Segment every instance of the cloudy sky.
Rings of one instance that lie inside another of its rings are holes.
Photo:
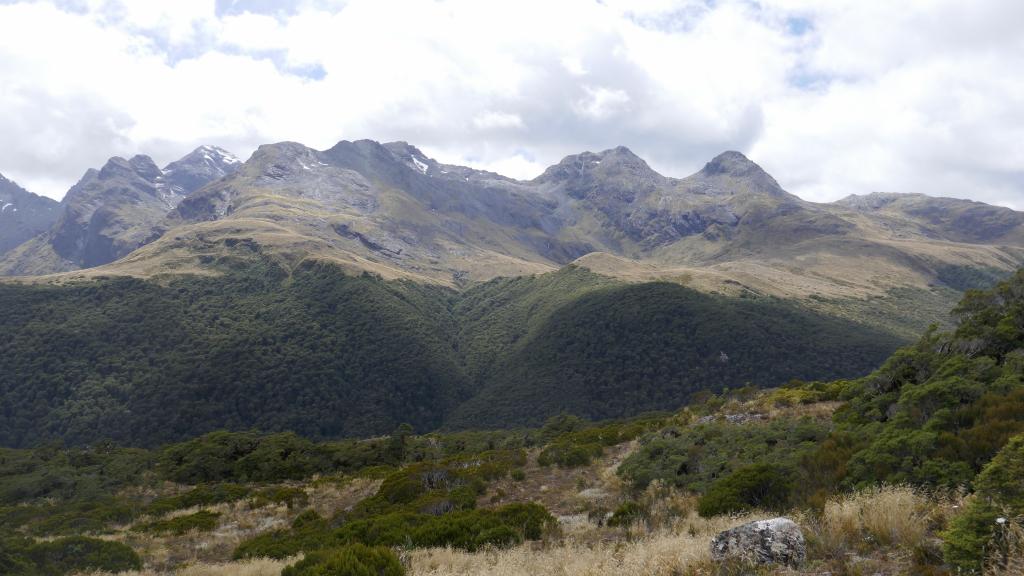
[[[88,167],[101,166],[108,156],[146,153],[163,165],[203,143],[218,144],[245,158],[260,144],[291,139],[323,150],[341,139],[407,140],[436,158],[529,179],[567,154],[626,145],[667,175],[687,176],[724,149],[740,150],[762,165],[789,190],[813,201],[829,201],[855,192],[894,191],[965,197],[1024,209],[1024,3],[1019,0],[704,0],[521,0],[498,2],[479,0],[311,0],[303,2],[208,0],[59,0],[32,2],[0,1],[0,172],[31,190],[59,199]]]

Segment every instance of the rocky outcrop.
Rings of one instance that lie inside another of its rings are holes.
[[[56,201],[29,192],[0,174],[0,254],[8,251],[48,229],[56,220],[59,215],[59,205]]]
[[[739,559],[751,561],[760,564],[782,564],[795,567],[803,563],[806,558],[806,546],[804,537],[798,525],[788,518],[780,517],[771,519],[756,521],[722,532],[715,537],[711,544],[712,557],[716,560]]]

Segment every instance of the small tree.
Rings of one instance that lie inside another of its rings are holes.
[[[393,432],[390,438],[387,449],[389,457],[399,464],[404,461],[407,453],[408,438],[413,435],[414,431],[413,427],[407,423],[403,423]]]

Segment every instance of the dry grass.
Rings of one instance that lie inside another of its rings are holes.
[[[167,571],[174,567],[199,563],[217,563],[229,560],[235,548],[243,541],[260,533],[289,526],[291,519],[299,512],[282,505],[251,508],[247,501],[239,501],[200,508],[194,507],[173,514],[189,513],[204,509],[221,514],[219,526],[214,530],[207,532],[191,531],[181,535],[156,535],[127,531],[118,535],[118,539],[133,547],[143,558],[147,567]]]
[[[1001,544],[1000,549],[989,558],[984,572],[985,576],[1019,576],[1024,574],[1024,525],[1020,522],[1024,522],[1024,517],[1017,522],[1008,522],[1004,531],[999,537]]]
[[[538,547],[527,544],[507,550],[491,550],[475,553],[439,548],[409,551],[406,555],[410,576],[597,576],[601,575],[642,576],[671,576],[709,574],[713,572],[709,543],[718,532],[743,523],[747,519],[722,517],[703,519],[691,514],[677,522],[672,529],[658,531],[629,540],[613,538],[578,540],[574,538],[556,546]]]
[[[302,557],[296,557],[283,560],[261,559],[255,559],[243,561],[219,563],[198,563],[168,571],[159,571],[149,570],[125,572],[118,573],[117,576],[279,576],[283,568],[297,561]],[[109,573],[89,573],[89,576],[102,576]]]
[[[492,482],[485,493],[477,501],[478,507],[491,507],[516,502],[536,502],[542,504],[555,516],[574,516],[587,513],[597,509],[613,509],[621,501],[624,490],[623,483],[616,473],[618,466],[639,446],[635,440],[605,449],[605,453],[588,466],[573,468],[564,468],[556,465],[546,466],[537,465],[537,456],[541,450],[536,448],[528,454],[528,463],[524,468],[525,478],[517,480],[508,477]]]
[[[170,518],[206,510],[220,514],[219,523],[215,530],[207,532],[192,531],[179,535],[168,534],[158,535],[130,531],[130,526],[124,526],[116,533],[105,538],[125,542],[138,552],[148,568],[163,574],[178,574],[172,570],[184,565],[200,566],[212,570],[219,566],[237,566],[237,563],[228,563],[236,547],[242,542],[258,534],[289,526],[301,509],[288,507],[282,504],[254,507],[251,498],[235,502],[204,506],[198,506],[172,511],[163,517]],[[337,482],[311,482],[306,488],[311,507],[323,516],[330,517],[340,511],[350,508],[363,499],[375,493],[380,485],[380,480],[355,478]],[[152,518],[143,518],[138,521],[145,521]]]
[[[893,548],[905,552],[917,550],[923,547],[929,537],[929,528],[937,507],[934,501],[916,489],[908,486],[896,485],[878,487],[835,498],[827,502],[820,518],[806,521],[814,532],[825,556],[842,557],[853,551],[867,551],[882,548]]]
[[[360,501],[373,495],[377,492],[382,482],[378,479],[356,478],[347,478],[337,482],[314,479],[306,490],[309,500],[310,506],[321,516],[329,518],[342,511],[349,510]]]

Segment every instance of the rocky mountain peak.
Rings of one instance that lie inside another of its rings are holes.
[[[130,159],[126,159],[122,157],[113,157],[109,159],[99,171],[97,175],[100,180],[106,180],[116,178],[129,178],[140,177],[148,181],[152,182],[162,173],[149,156],[136,155]],[[86,177],[90,174],[88,171]]]
[[[640,182],[645,183],[662,180],[662,176],[650,168],[648,164],[625,146],[621,146],[596,153],[588,151],[566,157],[557,164],[548,168],[536,181],[541,182],[567,182],[570,186],[574,182],[593,180],[629,180],[633,183]]]
[[[322,166],[326,166],[323,153],[296,142],[285,141],[261,146],[254,153],[248,162],[258,168],[261,182],[268,183],[285,181],[294,176],[307,173],[318,169]]]
[[[750,160],[743,154],[737,151],[725,151],[714,158],[705,165],[701,172],[709,176],[725,174],[738,177],[741,177],[764,172],[757,164]]]
[[[135,155],[128,161],[135,174],[149,181],[155,182],[158,178],[162,176],[163,172],[148,155]]]
[[[404,141],[384,143],[383,147],[389,151],[400,161],[410,168],[423,174],[427,174],[430,169],[436,165],[436,161],[428,157],[420,150],[414,146]]]
[[[242,165],[241,160],[231,153],[219,147],[208,145],[204,145],[197,148],[182,158],[167,165],[163,171],[163,180],[175,193],[187,195],[211,182],[235,173]]]
[[[707,163],[695,176],[699,180],[714,182],[724,178],[732,182],[742,181],[746,184],[742,187],[749,192],[792,199],[796,198],[783,190],[776,180],[757,164],[738,151],[727,151],[720,154]]]

